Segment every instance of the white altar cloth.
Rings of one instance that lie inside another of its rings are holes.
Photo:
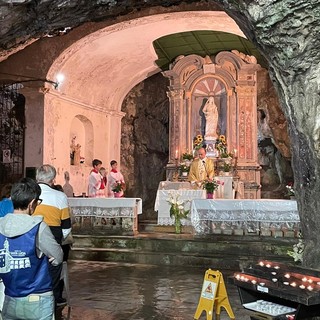
[[[137,215],[142,213],[142,198],[68,198],[68,202],[72,213],[75,218],[80,217],[112,218],[129,218],[134,220],[133,227],[134,230],[137,230]]]
[[[170,205],[167,201],[170,197],[171,193],[174,197],[179,196],[179,199],[186,202],[189,201],[189,202],[185,204],[185,209],[187,210],[191,208],[191,200],[196,199],[206,199],[206,191],[202,189],[192,189],[189,182],[172,182],[164,181],[160,182],[156,197],[154,209],[156,211],[158,211],[158,225],[174,225],[174,219],[170,217]],[[183,219],[181,221],[183,225],[190,225],[190,220]]]
[[[300,220],[297,207],[297,202],[292,200],[257,199],[253,200],[245,199],[234,200],[224,199],[219,200],[193,200],[191,207],[191,223],[194,227],[195,233],[200,234],[210,233],[212,228],[224,228],[245,229],[250,232],[254,232],[262,228],[275,229],[285,228],[289,229],[298,228]]]
[[[216,176],[215,179],[223,183],[224,184],[220,184],[218,188],[215,192],[215,198],[218,199],[232,199],[234,198],[233,187],[233,177],[231,176]]]

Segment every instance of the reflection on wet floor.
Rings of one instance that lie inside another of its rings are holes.
[[[127,319],[138,320],[153,319],[162,320],[176,320],[193,319],[198,303],[206,269],[200,268],[187,268],[168,266],[159,266],[124,264],[101,262],[69,261],[69,273],[71,304],[71,320],[79,320],[103,319],[108,320],[114,319],[121,320]],[[249,314],[241,305],[236,287],[228,284],[227,277],[231,274],[222,272],[227,288],[230,303],[236,318],[243,320],[250,319]],[[230,319],[223,308],[220,320]],[[200,319],[207,319],[204,311]],[[67,307],[62,314],[67,315]]]

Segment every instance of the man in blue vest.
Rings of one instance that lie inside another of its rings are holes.
[[[47,224],[43,222],[43,216],[31,216],[37,206],[42,201],[39,198],[41,190],[38,184],[33,180],[29,178],[24,178],[13,185],[11,192],[11,197],[14,208],[13,214],[7,215],[0,219],[0,277],[3,281],[5,286],[5,297],[2,312],[3,319],[15,319],[52,320],[54,311],[54,299],[51,279],[48,268],[49,264],[58,265],[62,263],[63,254],[60,246],[54,238]]]

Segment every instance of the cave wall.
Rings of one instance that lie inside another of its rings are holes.
[[[290,141],[288,131],[287,121],[282,110],[275,90],[266,69],[262,69],[257,73],[258,85],[257,97],[258,131],[258,151],[259,161],[261,168],[261,194],[262,198],[275,198],[279,199],[288,197],[286,187],[287,182],[293,182],[293,174],[291,164],[291,156]]]
[[[165,180],[165,167],[168,162],[169,130],[168,131],[169,120],[168,116],[169,102],[166,93],[168,84],[168,80],[159,73],[142,82],[133,88],[127,95],[122,105],[122,111],[126,113],[122,121],[121,152],[121,170],[127,182],[127,187],[126,196],[131,197],[141,197],[143,201],[143,212],[142,219],[156,219],[156,214],[153,209],[158,185],[161,180]]]

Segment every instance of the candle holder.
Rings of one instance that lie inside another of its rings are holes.
[[[175,168],[173,176],[173,181],[177,182],[179,179],[179,165],[178,158],[175,158]]]
[[[234,175],[235,177],[238,176],[238,169],[237,168],[238,158],[239,157],[235,156],[234,167]]]

